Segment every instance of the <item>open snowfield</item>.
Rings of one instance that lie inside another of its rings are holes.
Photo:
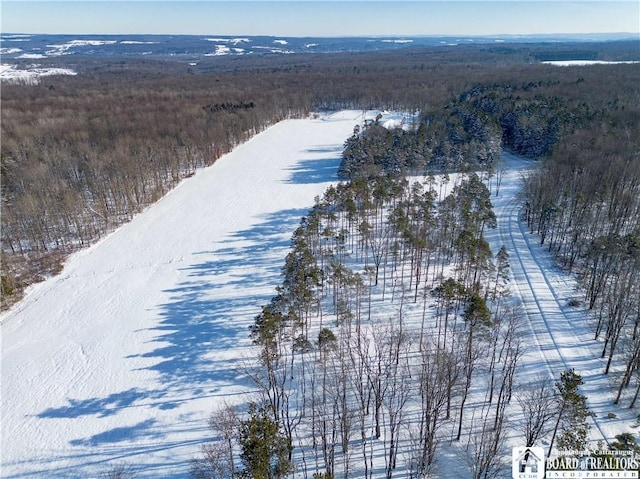
[[[61,68],[42,68],[37,66],[31,66],[26,69],[22,68],[18,68],[14,65],[4,64],[0,64],[0,82],[16,83],[23,84],[37,84],[40,80],[41,77],[53,75],[76,75],[77,73],[71,69]]]
[[[199,454],[201,443],[210,437],[206,422],[213,407],[224,400],[232,402],[251,388],[237,369],[238,360],[249,353],[248,327],[280,282],[280,271],[293,231],[314,201],[334,179],[344,141],[363,120],[362,112],[349,111],[313,119],[284,121],[263,132],[186,181],[153,206],[97,244],[71,258],[60,275],[34,287],[23,302],[1,317],[2,366],[1,478],[94,478],[114,464],[125,462],[136,466],[138,477],[186,478],[190,460]],[[488,236],[494,252],[504,243],[509,251],[514,280],[511,291],[521,298],[528,318],[524,333],[527,349],[515,381],[521,386],[544,376],[556,379],[565,368],[574,367],[585,379],[589,405],[596,414],[593,441],[632,431],[634,411],[613,405],[608,382],[583,309],[568,306],[568,300],[580,296],[570,278],[561,272],[518,220],[519,205],[514,199],[521,174],[531,163],[505,153],[509,167],[494,205],[499,227]],[[441,477],[469,477],[460,465]],[[520,445],[515,430],[510,435],[513,445]],[[509,464],[501,477],[511,477]]]
[[[248,341],[248,327],[262,306],[272,297],[291,235],[301,217],[334,178],[343,144],[361,118],[361,113],[345,112],[328,118],[284,121],[219,159],[213,167],[200,171],[152,207],[93,247],[74,256],[60,275],[34,287],[26,299],[2,319],[2,477],[94,477],[110,461],[147,465],[144,477],[185,477],[189,460],[199,453],[201,442],[208,437],[207,419],[216,401],[231,399],[245,388],[237,382],[234,367]]]

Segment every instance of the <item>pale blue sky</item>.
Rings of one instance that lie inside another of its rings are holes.
[[[464,1],[385,0],[322,1],[314,0],[279,1],[266,0],[204,1],[101,1],[85,0],[57,1],[1,1],[1,31],[5,33],[133,34],[258,35],[291,36],[426,35],[466,35],[640,32],[640,1],[566,1],[558,0],[500,1],[486,0]]]

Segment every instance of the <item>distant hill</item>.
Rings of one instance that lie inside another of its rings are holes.
[[[460,36],[354,37],[284,37],[268,36],[166,35],[59,35],[4,33],[0,35],[1,44],[0,53],[3,62],[25,60],[29,61],[69,56],[114,57],[173,57],[177,59],[195,61],[203,57],[311,53],[363,52],[429,46],[440,46],[513,43],[604,42],[623,40],[638,40],[637,35],[629,34],[551,35],[508,35],[473,37]]]

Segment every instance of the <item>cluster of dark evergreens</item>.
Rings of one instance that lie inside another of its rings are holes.
[[[499,158],[501,147],[499,127],[490,121],[483,121],[476,118],[463,118],[463,112],[458,111],[450,113],[445,112],[426,117],[416,125],[401,126],[391,129],[386,128],[377,121],[365,126],[362,132],[356,131],[352,137],[347,140],[338,173],[341,178],[352,178],[359,175],[367,175],[373,172],[387,171],[402,172],[413,174],[424,174],[428,171],[452,171],[472,167],[485,169],[492,162],[493,158]]]
[[[210,104],[203,106],[203,109],[209,113],[213,113],[219,111],[231,111],[241,109],[250,109],[255,107],[255,104],[253,102],[231,103],[227,102],[222,104],[218,103],[214,104]]]
[[[366,126],[362,132],[357,131],[347,141],[339,170],[340,177],[349,178],[372,171],[402,171],[412,174],[423,174],[427,171],[451,171],[489,168],[500,156],[502,148],[507,148],[516,153],[535,159],[549,156],[562,137],[585,124],[602,118],[604,112],[595,105],[585,102],[573,104],[556,96],[555,88],[558,82],[531,82],[518,86],[503,84],[476,87],[461,94],[438,111],[424,112],[417,124],[410,127],[400,126],[390,130],[375,122]]]
[[[529,82],[523,85],[517,86],[507,84],[476,88],[463,94],[455,106],[456,113],[461,116],[465,130],[478,131],[480,125],[490,122],[498,123],[503,146],[519,154],[536,159],[549,155],[566,131],[570,131],[590,120],[597,114],[585,102],[574,107],[568,102],[556,96],[549,96],[554,83]]]

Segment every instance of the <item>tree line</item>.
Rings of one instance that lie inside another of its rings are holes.
[[[613,381],[618,384],[615,403],[625,400],[629,407],[635,407],[640,391],[639,361],[640,287],[640,136],[629,132],[640,129],[640,122],[637,116],[621,124],[621,129],[612,128],[610,121],[599,122],[596,130],[579,129],[572,135],[524,181],[523,199],[525,203],[524,218],[531,232],[539,234],[540,242],[556,255],[560,264],[578,278],[583,294],[583,302],[592,313],[594,338],[602,343],[602,358],[606,358],[605,374],[613,373]],[[589,144],[588,148],[576,152],[575,144]]]
[[[210,165],[223,154],[275,122],[290,116],[304,116],[308,111],[305,105],[289,99],[286,106],[269,98],[270,92],[261,93],[261,106],[241,99],[253,93],[219,85],[202,77],[194,81],[184,90],[166,79],[131,85],[127,75],[104,84],[101,77],[88,77],[76,82],[61,78],[53,80],[55,88],[43,85],[30,86],[2,85],[2,294],[4,302],[16,296],[25,285],[57,268],[68,253],[90,244],[160,198],[179,182],[201,168]],[[234,101],[209,103],[214,98],[229,99]]]

